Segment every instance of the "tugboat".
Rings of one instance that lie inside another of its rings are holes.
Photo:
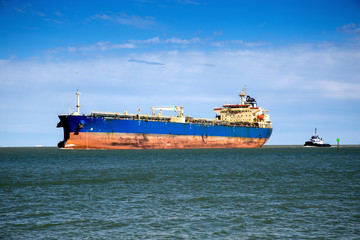
[[[329,144],[324,143],[322,140],[322,138],[319,138],[318,134],[317,136],[316,127],[315,129],[315,134],[313,135],[312,136],[310,140],[305,142],[304,146],[309,147],[331,147],[331,145]]]

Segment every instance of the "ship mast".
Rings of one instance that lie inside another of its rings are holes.
[[[75,115],[80,115],[80,93],[78,89],[76,93],[77,97],[77,104],[76,105],[77,111],[72,114]]]
[[[246,90],[246,86],[244,86],[242,91],[239,92],[239,95],[241,99],[241,105],[244,105],[245,103]]]

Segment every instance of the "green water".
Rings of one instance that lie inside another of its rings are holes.
[[[360,239],[360,147],[339,148],[268,147],[259,149],[164,150],[62,150],[54,148],[0,148],[0,238],[5,239]]]

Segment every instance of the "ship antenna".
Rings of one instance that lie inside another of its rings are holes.
[[[246,85],[245,85],[242,90],[242,91],[239,92],[239,95],[241,99],[241,105],[244,105],[245,103],[246,89]]]
[[[81,114],[80,113],[80,93],[78,89],[76,93],[77,97],[77,106],[76,104],[77,111],[77,115]]]

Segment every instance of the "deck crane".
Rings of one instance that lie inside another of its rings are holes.
[[[173,111],[180,117],[184,117],[183,108],[183,106],[176,106],[172,107],[151,107],[152,115],[155,116],[155,111],[160,111],[159,116],[162,116],[162,111]]]

